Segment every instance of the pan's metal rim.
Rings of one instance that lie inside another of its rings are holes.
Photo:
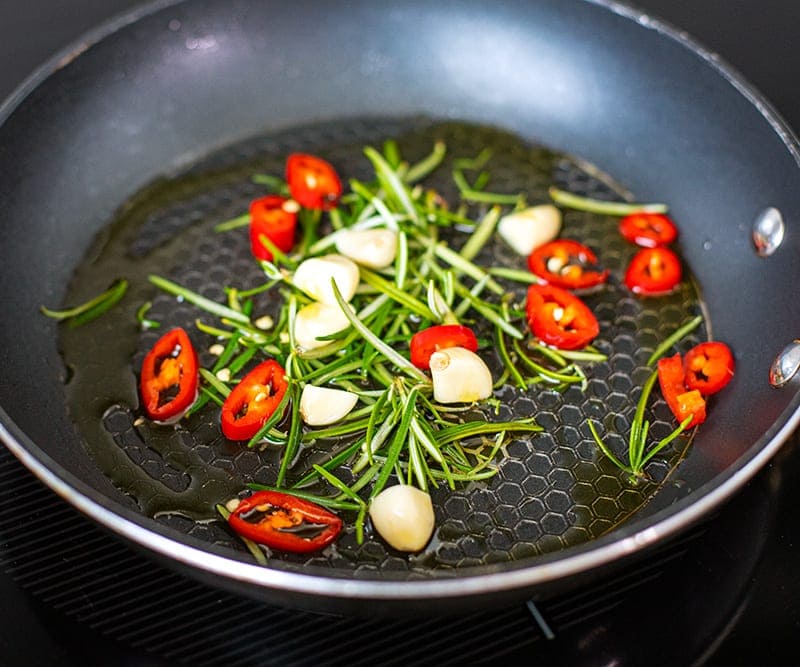
[[[100,23],[92,29],[84,33],[62,49],[57,51],[29,74],[4,100],[0,100],[0,124],[3,124],[10,115],[35,88],[59,70],[67,66],[89,48],[128,25],[165,8],[181,4],[187,0],[150,0],[142,5],[121,13]]]
[[[272,569],[228,558],[175,540],[111,510],[92,496],[93,490],[52,460],[17,427],[0,407],[0,439],[18,460],[46,486],[83,514],[120,536],[155,553],[209,574],[251,585],[291,592],[336,598],[382,600],[414,600],[424,596],[458,598],[533,587],[585,572],[651,547],[704,518],[746,484],[779,450],[800,424],[800,396],[799,392],[776,424],[786,419],[772,434],[765,434],[753,447],[755,454],[720,479],[713,480],[657,515],[664,517],[645,528],[595,548],[574,547],[563,551],[557,561],[523,567],[505,572],[473,574],[467,571],[457,578],[414,581],[343,579]],[[634,7],[614,0],[580,0],[606,9],[676,42],[703,60],[751,103],[775,131],[800,167],[800,144],[794,132],[767,100],[731,66],[716,54],[706,49],[685,32]],[[57,53],[38,68],[0,105],[0,125],[37,86],[91,46],[137,20],[168,7],[181,4],[186,0],[154,0],[103,23]]]
[[[77,489],[86,485],[65,471],[60,476],[55,472],[61,466],[45,464],[20,442],[24,438],[13,438],[0,419],[0,438],[25,467],[49,488],[79,511],[115,533],[156,553],[204,572],[246,584],[290,592],[345,599],[412,601],[421,597],[458,598],[531,588],[592,570],[660,543],[706,517],[747,483],[776,454],[800,423],[800,411],[795,405],[792,416],[754,457],[709,492],[690,502],[688,496],[671,508],[672,514],[651,526],[605,545],[574,555],[563,556],[570,550],[563,550],[558,561],[496,573],[471,573],[467,571],[457,578],[414,581],[396,581],[335,578],[273,569],[229,558],[179,542],[128,519],[104,506]],[[674,507],[687,505],[674,513]],[[0,416],[7,417],[1,409]]]

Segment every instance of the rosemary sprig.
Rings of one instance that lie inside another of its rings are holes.
[[[660,440],[648,450],[647,444],[650,422],[644,418],[647,404],[658,377],[657,371],[652,371],[642,388],[631,424],[628,440],[627,463],[615,456],[601,437],[592,421],[587,421],[592,436],[599,449],[615,466],[628,473],[630,482],[635,485],[647,477],[643,468],[655,455],[683,433],[693,418],[693,414],[688,417],[666,437]],[[651,366],[673,346],[697,328],[703,320],[699,315],[678,329],[660,344],[648,360],[647,365]]]
[[[288,188],[286,183],[283,178],[275,176],[271,174],[257,173],[252,176],[251,180],[253,183],[266,186],[269,191],[280,194],[288,195]]]
[[[657,213],[668,213],[668,208],[666,204],[658,203],[646,203],[612,202],[585,197],[562,190],[552,186],[549,190],[549,195],[554,202],[564,207],[602,215],[623,216],[638,212]]]
[[[488,192],[483,189],[489,181],[489,171],[481,171],[471,185],[468,181],[464,172],[470,170],[479,170],[487,163],[491,156],[491,151],[485,148],[475,159],[462,159],[455,162],[453,173],[453,178],[459,190],[461,198],[466,201],[495,204],[522,205],[525,199],[523,194],[503,194]]]
[[[219,232],[224,232],[250,225],[250,212],[235,217],[218,224],[214,227],[214,231]]]
[[[117,279],[110,288],[82,304],[69,309],[53,310],[41,305],[41,312],[48,317],[60,321],[66,321],[70,327],[76,327],[93,320],[109,310],[123,298],[128,288],[128,281],[124,279]]]
[[[492,422],[487,400],[480,419],[467,414],[475,405],[438,405],[432,398],[432,379],[408,359],[408,339],[419,329],[439,322],[482,321],[481,347],[497,349],[507,373],[502,376],[523,390],[546,381],[548,390],[585,384],[587,378],[578,363],[604,361],[605,356],[592,349],[569,353],[522,345],[528,336],[523,314],[512,303],[506,280],[522,286],[539,281],[528,272],[480,265],[475,260],[493,235],[504,206],[521,204],[525,196],[489,193],[488,150],[476,158],[452,162],[462,199],[453,211],[438,196],[418,182],[442,164],[447,148],[440,142],[420,162],[408,165],[395,142],[386,142],[380,151],[370,147],[363,150],[375,173],[372,181],[352,180],[338,207],[323,214],[302,212],[300,245],[289,254],[274,253],[274,261],[260,263],[266,281],[256,286],[226,287],[226,301],[219,304],[167,279],[151,275],[152,284],[215,317],[217,322],[197,321],[197,329],[225,345],[212,368],[201,371],[203,385],[194,412],[207,403],[219,405],[237,380],[238,372],[264,355],[281,361],[290,385],[280,406],[246,446],[275,448],[281,456],[273,487],[249,483],[249,489],[282,489],[331,508],[353,512],[357,539],[362,539],[367,505],[393,478],[426,489],[488,479],[498,472],[494,463],[513,434],[535,434],[543,430],[533,418]],[[294,333],[294,316],[310,298],[292,284],[292,272],[302,260],[331,251],[341,230],[383,227],[397,232],[398,251],[393,265],[380,270],[360,269],[361,286],[349,304],[344,301],[336,283],[332,282],[335,297],[350,326],[326,338],[326,345],[309,350],[298,349]],[[342,421],[321,428],[304,425],[299,408],[301,390],[308,385],[345,388],[357,394],[360,404]],[[256,309],[265,298],[280,307],[271,330],[258,329]],[[217,230],[236,229],[249,215],[217,226]],[[318,240],[318,230],[329,228],[334,232]],[[638,457],[644,466],[651,454],[642,450]],[[300,456],[302,449],[313,447],[315,456]],[[280,178],[266,185],[284,188]]]
[[[152,306],[152,302],[147,301],[138,308],[136,314],[136,318],[140,325],[144,329],[151,329],[160,327],[160,323],[154,320],[147,318],[147,314]]]
[[[364,153],[372,163],[378,178],[384,185],[388,194],[397,200],[406,214],[413,220],[417,220],[418,216],[416,208],[406,187],[402,180],[397,173],[380,153],[371,147],[366,147]]]
[[[436,141],[430,154],[417,163],[409,167],[404,176],[403,180],[407,183],[411,184],[423,179],[435,170],[441,163],[446,153],[446,144],[442,141]]]
[[[181,286],[165,278],[155,275],[150,275],[148,279],[152,283],[164,291],[183,299],[208,312],[222,318],[226,318],[241,324],[249,324],[249,318],[242,313],[206,298],[199,294]]]
[[[493,206],[489,211],[479,222],[466,242],[462,247],[460,254],[465,260],[472,261],[477,255],[494,233],[495,229],[500,218],[501,208],[498,206]]]
[[[369,343],[376,349],[380,351],[383,355],[411,377],[419,382],[427,384],[430,382],[428,378],[408,360],[393,349],[379,338],[355,315],[350,310],[346,302],[342,297],[334,280],[331,281],[334,295],[338,304],[345,316],[356,331]]]
[[[700,314],[678,329],[658,346],[647,360],[647,365],[651,366],[655,363],[670,349],[677,343],[695,330],[703,322],[703,317]]]

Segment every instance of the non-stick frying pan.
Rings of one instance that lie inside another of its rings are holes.
[[[157,4],[105,27],[44,68],[4,106],[0,136],[0,199],[3,209],[2,303],[3,439],[16,455],[51,487],[105,527],[203,578],[285,603],[327,608],[374,608],[395,600],[407,607],[431,597],[457,601],[528,596],[589,577],[657,543],[703,517],[738,488],[772,456],[797,422],[798,391],[794,382],[776,390],[767,382],[770,363],[793,338],[800,308],[785,288],[797,279],[797,242],[790,231],[800,210],[797,142],[755,91],[684,38],[622,6],[581,2],[505,3],[493,6],[471,3],[373,5],[349,2],[345,10],[322,3],[187,2]],[[451,118],[496,126],[598,164],[641,198],[666,200],[682,226],[681,252],[697,279],[713,330],[737,352],[736,380],[714,406],[713,418],[699,431],[680,470],[680,483],[661,490],[643,513],[601,538],[539,557],[418,578],[339,576],[312,566],[295,571],[254,566],[242,556],[190,536],[138,513],[88,456],[65,408],[63,363],[59,355],[57,325],[41,318],[39,305],[57,303],[96,235],[137,190],[226,146],[296,128],[353,118]],[[753,221],[767,206],[779,209],[789,226],[782,246],[767,259],[755,255],[750,234]]]

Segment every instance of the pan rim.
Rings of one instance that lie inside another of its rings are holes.
[[[536,563],[504,572],[472,573],[470,568],[460,572],[457,578],[408,581],[345,579],[268,568],[236,560],[174,540],[145,526],[150,519],[141,515],[141,523],[104,506],[86,484],[56,463],[18,428],[0,406],[0,439],[19,461],[43,483],[80,512],[116,534],[160,555],[222,578],[284,591],[353,599],[410,600],[425,596],[453,598],[533,587],[584,572],[641,551],[666,539],[706,516],[745,485],[778,451],[800,424],[800,394],[796,394],[787,408],[770,430],[751,446],[752,455],[741,460],[731,469],[697,489],[693,493],[650,518],[651,525],[606,544],[595,540],[587,546],[561,550],[557,562]],[[579,0],[584,3],[598,6],[636,23],[643,29],[652,30],[689,50],[733,86],[769,124],[800,167],[800,144],[794,132],[765,97],[734,68],[683,31],[640,10],[615,0]],[[182,4],[185,0],[155,0],[102,23],[55,54],[24,80],[0,106],[1,125],[36,87],[87,49],[128,25],[165,8]]]
[[[649,29],[676,42],[700,58],[718,74],[735,88],[759,113],[769,124],[789,151],[796,163],[800,166],[800,138],[793,128],[787,123],[771,102],[730,63],[717,53],[705,47],[702,43],[687,32],[668,22],[618,0],[581,0],[587,3],[603,7],[616,14],[635,22],[645,29]]]
[[[558,552],[558,561],[527,565],[504,572],[473,572],[481,566],[459,570],[457,577],[437,579],[404,581],[340,578],[275,569],[226,557],[173,539],[144,525],[144,515],[141,523],[125,517],[121,511],[112,511],[92,497],[93,491],[77,478],[48,459],[24,434],[14,437],[4,424],[10,420],[0,407],[0,439],[22,464],[45,485],[80,512],[116,534],[163,557],[188,565],[202,572],[245,584],[294,593],[319,595],[335,599],[401,601],[413,601],[425,596],[450,599],[529,589],[583,573],[645,550],[701,521],[747,483],[779,450],[800,424],[800,410],[793,403],[791,416],[756,454],[711,490],[692,500],[687,496],[654,516],[668,513],[666,517],[625,537],[619,537],[601,546],[596,546],[603,538]],[[27,440],[42,459],[34,455],[21,440]],[[703,488],[717,483],[712,479],[694,493],[702,493]]]

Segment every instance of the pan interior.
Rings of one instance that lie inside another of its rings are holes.
[[[93,461],[123,494],[131,507],[174,530],[223,549],[236,558],[248,558],[246,549],[219,518],[214,505],[244,492],[247,482],[274,483],[280,462],[280,449],[249,450],[220,436],[218,407],[211,403],[175,427],[156,426],[140,418],[136,374],[146,351],[164,330],[179,325],[189,331],[204,367],[214,363],[208,349],[214,340],[196,329],[196,319],[217,326],[216,319],[157,290],[146,278],[155,273],[222,303],[226,286],[248,289],[266,282],[263,273],[251,257],[246,227],[222,233],[213,227],[246,211],[250,201],[266,192],[252,177],[256,173],[281,175],[287,154],[294,151],[317,153],[332,162],[343,177],[371,178],[363,147],[396,138],[404,157],[413,162],[428,153],[437,138],[447,142],[446,162],[425,183],[453,202],[458,194],[451,177],[452,161],[491,149],[492,191],[527,193],[529,204],[544,202],[550,185],[604,200],[630,196],[598,169],[551,149],[529,144],[512,134],[487,126],[422,118],[366,118],[305,126],[230,146],[206,158],[176,176],[154,182],[127,202],[96,240],[74,273],[65,302],[77,303],[121,277],[130,281],[127,296],[110,312],[83,327],[61,329],[60,346],[67,372],[66,392],[70,414]],[[544,432],[511,440],[498,460],[496,475],[486,483],[432,490],[437,520],[435,537],[423,552],[409,557],[393,551],[368,528],[363,543],[357,543],[352,516],[343,515],[348,527],[335,545],[312,557],[273,553],[270,560],[279,568],[405,579],[446,575],[470,567],[523,562],[598,538],[635,516],[647,516],[650,500],[682,485],[680,462],[690,448],[689,438],[679,438],[647,466],[648,481],[635,485],[597,450],[586,422],[592,419],[617,455],[624,459],[629,427],[642,386],[652,371],[645,363],[658,344],[701,310],[698,292],[689,278],[669,296],[645,299],[634,297],[622,284],[623,271],[636,250],[617,233],[618,218],[565,210],[562,237],[575,238],[592,247],[612,274],[607,287],[584,298],[600,321],[601,333],[596,345],[608,360],[586,365],[587,384],[557,391],[539,386],[522,392],[507,383],[498,390],[502,420],[534,415]],[[654,441],[667,435],[676,425],[667,406],[655,391],[647,412]],[[525,261],[496,239],[478,256],[478,264],[525,268]],[[303,451],[291,474],[295,477],[336,446],[331,441],[315,443]],[[161,329],[142,330],[135,312],[147,301],[153,304],[146,317],[161,322]],[[277,295],[272,290],[256,297],[256,312],[274,312]],[[484,351],[495,379],[502,375],[502,361],[489,344]],[[703,326],[680,344],[686,348],[706,338]],[[476,322],[480,335],[491,341],[491,329]],[[497,418],[490,408],[476,418]],[[519,304],[525,291],[517,287]],[[346,465],[339,473],[347,481]]]

